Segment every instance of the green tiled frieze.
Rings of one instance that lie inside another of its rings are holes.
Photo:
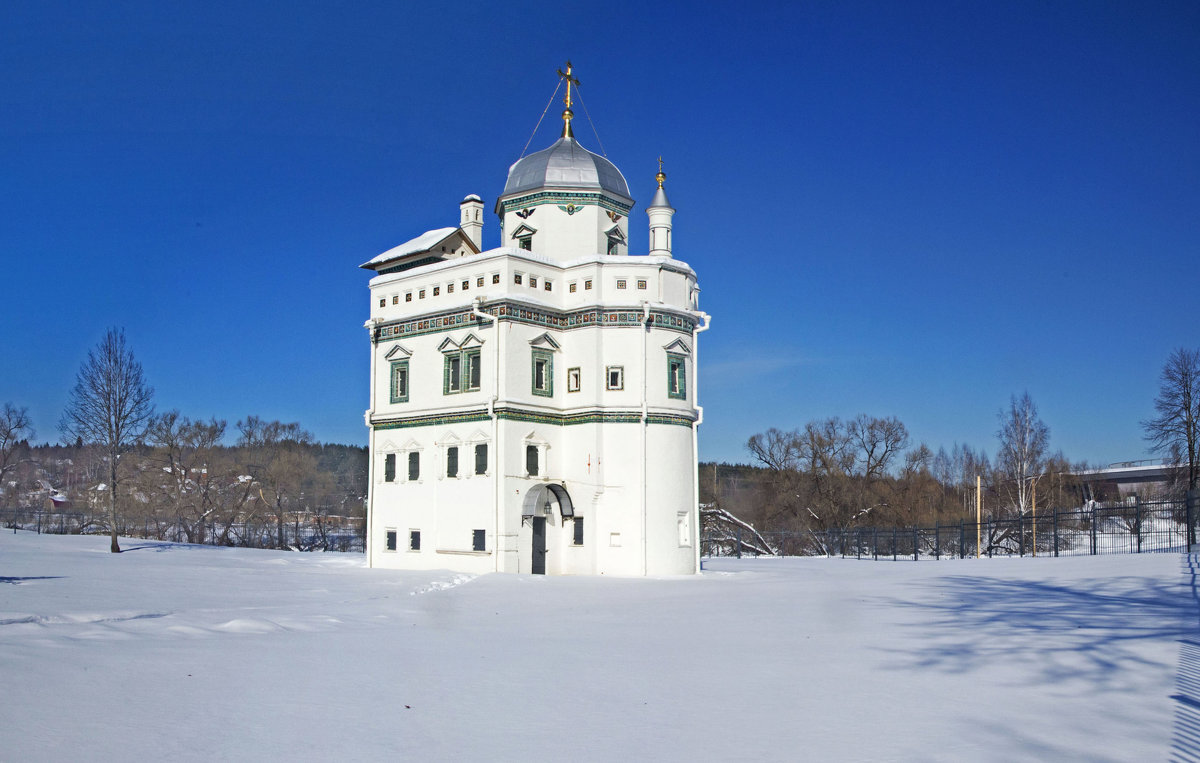
[[[637,327],[641,325],[641,311],[592,308],[565,312],[529,307],[515,303],[501,302],[485,306],[484,311],[501,319],[546,328],[565,330],[600,325],[618,327]],[[381,324],[375,328],[373,338],[377,342],[441,332],[467,326],[485,330],[491,327],[491,322],[484,322],[467,309],[413,319]],[[695,326],[695,320],[671,313],[651,310],[651,316],[654,327],[690,334]]]
[[[578,192],[542,192],[534,194],[507,200],[501,203],[501,208],[504,213],[512,211],[521,211],[525,209],[548,204],[581,206],[587,204],[595,205],[612,212],[624,215],[628,214],[632,207],[602,194]]]
[[[564,414],[515,408],[496,409],[498,418],[509,421],[546,424],[556,426],[599,423],[641,423],[641,414],[636,411],[592,411]],[[373,423],[373,428],[377,430],[399,429],[426,426],[436,426],[487,421],[489,417],[485,408],[451,414],[435,414],[395,419]],[[692,427],[695,421],[692,417],[681,414],[648,414],[647,419],[648,424]]]

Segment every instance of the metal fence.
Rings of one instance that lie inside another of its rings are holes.
[[[213,521],[185,526],[180,522],[145,520],[140,521],[121,521],[118,525],[118,534],[123,537],[174,542],[261,548],[279,548],[279,529],[275,518],[268,517],[249,522],[220,523]],[[365,552],[365,519],[297,513],[288,516],[283,526],[283,547],[314,551]],[[53,511],[31,508],[0,509],[0,527],[11,532],[23,531],[60,535],[105,534],[110,532],[108,520],[103,512],[69,511]]]
[[[869,527],[799,532],[765,532],[759,533],[778,556],[840,556],[844,558],[902,560],[961,558],[972,556],[1063,556],[1185,551],[1195,544],[1200,511],[1200,497],[1195,490],[1184,500],[1154,500],[1049,512],[1029,516],[935,525],[931,527]],[[703,535],[701,554],[709,557],[754,555],[750,543],[744,543],[741,532]]]

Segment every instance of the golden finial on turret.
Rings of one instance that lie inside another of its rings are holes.
[[[659,170],[655,177],[658,183],[658,188],[663,188],[663,186],[666,176],[662,169],[663,165],[663,160],[661,156],[658,158]]]
[[[572,84],[577,87],[580,85],[579,80],[572,76],[572,65],[569,59],[566,63],[566,72],[558,68],[557,72],[561,79],[566,80],[567,88],[564,102],[566,107],[562,114],[564,122],[563,137],[573,137],[573,133],[571,127],[571,121],[573,117],[571,92]]]

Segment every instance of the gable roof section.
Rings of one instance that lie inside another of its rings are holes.
[[[480,252],[472,240],[457,227],[448,227],[428,231],[415,238],[386,251],[367,262],[360,265],[361,268],[379,271],[385,267],[394,267],[402,264],[401,260],[414,261],[424,259],[421,255],[433,254],[437,259],[443,259],[443,253],[435,250],[457,234],[463,242],[474,254]]]

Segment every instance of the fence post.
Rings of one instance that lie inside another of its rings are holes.
[[[935,537],[934,542],[935,560],[940,560],[940,522],[935,522]]]
[[[992,521],[989,519],[987,523],[987,547],[988,557],[992,559],[993,551],[991,542],[992,530]]]
[[[37,513],[37,532],[39,536],[41,533],[41,528],[42,512],[39,510]]]
[[[913,541],[914,549],[913,553],[914,561],[918,561],[919,537],[919,533],[918,529],[915,525],[913,528]]]
[[[959,546],[960,554],[960,559],[965,559],[965,521],[960,519],[960,542]]]
[[[1137,553],[1141,553],[1141,522],[1142,512],[1140,498],[1141,497],[1135,496],[1135,521],[1136,543],[1136,549]]]
[[[892,539],[893,561],[897,561],[898,557],[897,540],[897,528],[894,524],[893,528]]]
[[[1023,557],[1024,553],[1023,519],[1023,514],[1019,512],[1018,515],[1018,539],[1019,557]]]
[[[1059,537],[1058,526],[1059,528],[1058,520],[1059,512],[1057,507],[1054,512],[1053,526],[1054,542],[1054,556],[1059,557]]]
[[[1195,513],[1198,504],[1200,504],[1200,490],[1188,490],[1185,501],[1186,521],[1187,526],[1186,533],[1186,540],[1189,553],[1196,541],[1194,525]]]
[[[861,560],[862,533],[861,528],[856,531],[857,537],[856,549],[857,559]]]
[[[742,531],[739,526],[736,533],[736,557],[741,560],[742,557]]]
[[[1094,505],[1091,510],[1091,555],[1096,555],[1097,551],[1097,539],[1096,516],[1096,510]]]
[[[874,526],[873,531],[873,547],[872,551],[873,555],[873,560],[876,561],[878,560],[878,528]]]

